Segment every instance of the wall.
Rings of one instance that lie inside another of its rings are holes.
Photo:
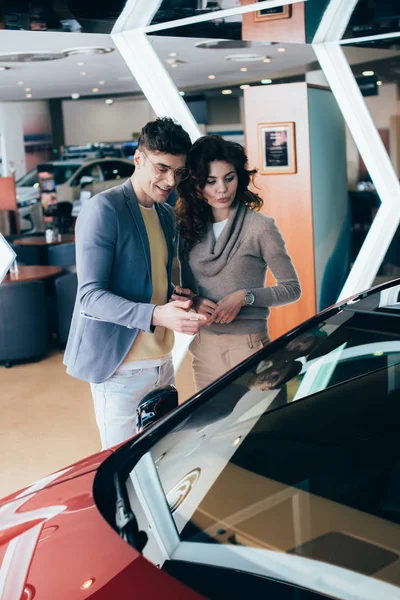
[[[5,166],[2,171],[3,175],[9,174],[8,167],[12,167],[16,173],[17,178],[25,173],[26,169],[24,144],[23,137],[23,115],[21,109],[21,103],[2,102],[0,105],[0,136],[1,144],[0,148],[1,158]]]
[[[210,125],[216,125],[241,123],[241,115],[239,98],[235,96],[225,96],[221,95],[220,97],[209,97],[207,101],[209,122]]]
[[[306,83],[292,83],[288,84],[253,87],[245,90],[245,124],[246,146],[250,166],[259,167],[259,139],[258,124],[265,122],[295,122],[296,134],[297,173],[288,175],[258,175],[256,179],[257,191],[264,200],[263,212],[274,217],[282,233],[298,274],[302,287],[302,298],[294,304],[272,309],[269,326],[272,336],[277,337],[316,313],[312,213],[310,147],[308,113],[308,92]]]
[[[8,161],[12,161],[16,169],[16,179],[39,163],[49,159],[50,153],[47,148],[51,142],[51,125],[48,102],[44,100],[40,101],[6,102],[0,103],[0,132],[5,134],[7,147]]]
[[[316,302],[318,311],[336,302],[338,296],[348,273],[350,250],[350,230],[346,157],[343,151],[345,147],[345,128],[343,116],[332,93],[328,90],[309,87],[308,91],[310,135],[314,247]]]
[[[65,138],[66,145],[76,145],[108,141],[121,141],[132,140],[132,132],[139,132],[144,124],[155,117],[155,115],[146,99],[121,98],[115,99],[112,105],[106,105],[103,99],[78,100],[80,101],[68,100],[62,102]]]
[[[400,177],[400,129],[399,125],[400,117],[400,105],[398,97],[397,84],[383,84],[379,89],[378,96],[365,97],[364,99],[377,128],[390,129],[390,153],[392,161],[398,175]],[[349,187],[354,188],[357,181],[358,173],[358,150],[349,131],[346,129],[346,145]]]
[[[291,4],[291,18],[274,19],[262,21],[256,21],[254,13],[248,13],[243,15],[242,28],[242,40],[254,40],[294,43],[305,43],[306,39],[305,32],[305,26],[304,3]],[[241,5],[247,5],[252,4],[255,0],[241,0]]]

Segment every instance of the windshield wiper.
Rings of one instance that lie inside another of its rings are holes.
[[[140,531],[137,520],[131,509],[125,485],[121,481],[118,473],[114,473],[114,484],[116,497],[115,514],[115,521],[118,532],[123,539],[141,553],[147,543],[148,537],[145,531]]]

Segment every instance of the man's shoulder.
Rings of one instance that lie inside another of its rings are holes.
[[[98,193],[85,202],[85,208],[88,208],[90,210],[101,210],[102,208],[113,207],[118,210],[118,208],[124,204],[125,200],[124,184],[122,184],[105,190]]]

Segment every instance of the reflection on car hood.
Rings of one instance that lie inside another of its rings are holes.
[[[92,490],[97,460],[97,465],[112,453],[104,452],[89,464],[73,466],[46,477],[13,497],[9,497],[0,508],[0,600],[17,600],[33,598],[56,598],[60,600],[71,600],[87,598],[98,591],[105,600],[132,597],[132,586],[139,590],[142,599],[163,597],[186,600],[199,600],[199,596],[149,563],[117,534],[102,517],[93,500]]]

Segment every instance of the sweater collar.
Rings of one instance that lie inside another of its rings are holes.
[[[194,246],[191,252],[191,261],[194,260],[198,269],[206,276],[215,276],[220,272],[236,251],[238,246],[238,239],[241,232],[244,219],[248,208],[241,202],[236,199],[231,208],[227,222],[217,241],[215,239],[212,222],[210,223],[204,240]]]

